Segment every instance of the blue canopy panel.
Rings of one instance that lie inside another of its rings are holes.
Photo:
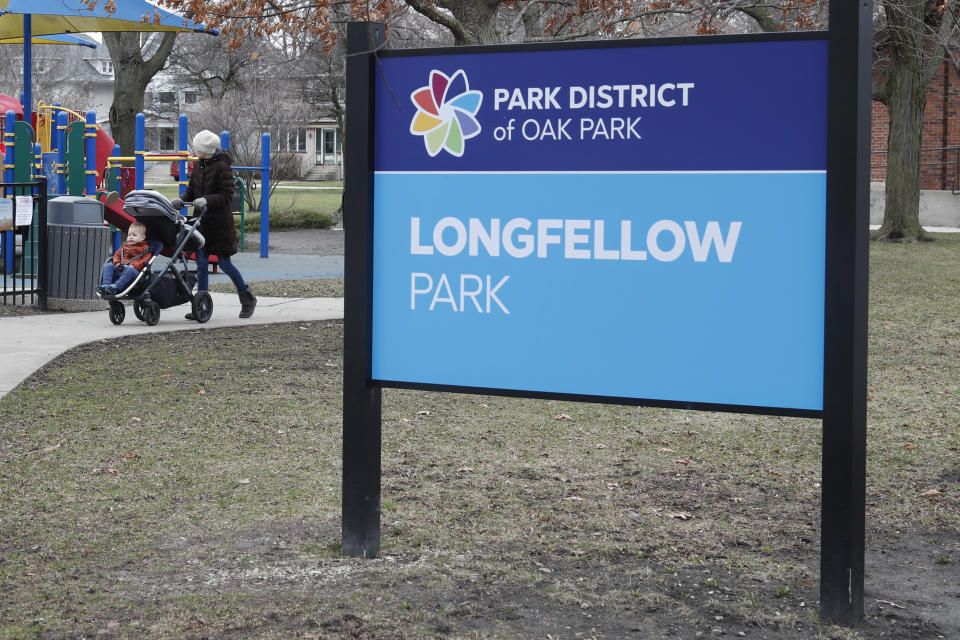
[[[0,0],[0,40],[23,36],[24,27],[20,16],[27,14],[32,16],[31,32],[33,36],[41,35],[84,32],[165,31],[204,32],[217,35],[218,31],[159,8],[143,0],[125,0],[121,3],[97,3],[92,10],[81,0]],[[107,10],[108,6],[115,10]]]
[[[32,37],[30,42],[34,45],[70,45],[83,46],[96,49],[98,44],[94,41],[82,36],[76,36],[69,34],[52,34]],[[0,39],[0,44],[23,44],[24,39],[21,35],[20,37]]]

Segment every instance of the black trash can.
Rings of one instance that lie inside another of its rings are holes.
[[[47,253],[49,290],[48,297],[78,300],[95,300],[96,287],[99,283],[103,264],[113,252],[110,229],[103,223],[103,205],[100,201],[80,196],[61,196],[48,200],[48,249]]]

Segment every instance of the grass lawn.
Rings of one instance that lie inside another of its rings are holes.
[[[304,210],[331,213],[335,212],[341,206],[342,182],[325,181],[317,182],[284,183],[277,187],[271,199],[271,213],[279,213],[295,210]],[[179,191],[177,184],[169,184],[155,185],[148,187],[161,193],[167,197],[172,198],[178,195]]]
[[[0,638],[668,638],[727,637],[847,640],[960,637],[960,512],[960,235],[943,235],[934,244],[871,245],[868,408],[866,619],[852,630],[818,622],[821,423],[817,420],[384,389],[383,394],[381,557],[365,561],[339,556],[343,322],[321,322],[147,335],[80,346],[43,368],[0,403]],[[342,291],[338,280],[307,289],[292,283],[258,283],[258,295],[320,295]]]

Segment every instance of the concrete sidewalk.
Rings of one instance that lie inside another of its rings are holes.
[[[137,318],[128,302],[124,324],[118,325],[111,324],[107,310],[88,312],[39,314],[20,317],[0,317],[0,333],[3,337],[0,365],[0,399],[39,368],[66,350],[85,343],[124,336],[148,333],[206,329],[299,321],[307,322],[343,318],[343,300],[339,298],[274,298],[260,297],[253,318],[239,319],[240,304],[236,294],[212,294],[214,311],[210,320],[203,324],[186,320],[183,315],[191,310],[189,303],[162,310],[159,323],[151,328]],[[250,271],[250,280],[280,279],[265,276],[267,262],[274,268],[282,268],[285,262],[272,257]],[[249,272],[240,266],[246,279]],[[309,277],[319,277],[314,271]]]

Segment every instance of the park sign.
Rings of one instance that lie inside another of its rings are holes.
[[[829,3],[829,32],[387,51],[385,24],[348,23],[346,150],[342,515],[343,553],[373,558],[379,551],[382,429],[381,388],[385,386],[818,417],[822,419],[820,618],[852,626],[863,617],[865,498],[867,318],[872,3]]]
[[[827,152],[827,38],[820,33],[534,46],[380,52],[373,99],[373,209],[370,378],[378,384],[784,414],[817,416],[823,410]]]

